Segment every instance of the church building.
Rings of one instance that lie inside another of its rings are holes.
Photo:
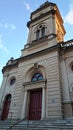
[[[73,116],[73,39],[68,41],[64,41],[64,36],[66,32],[64,27],[63,24],[63,20],[61,16],[60,12],[56,4],[47,1],[43,4],[37,9],[31,13],[30,19],[28,23],[27,21],[27,26],[29,30],[27,42],[23,49],[21,51],[21,55],[18,59],[11,58],[2,69],[3,77],[0,96],[0,118],[1,120],[12,119],[22,119],[24,118],[28,120],[33,120],[56,119],[61,119],[72,118]]]

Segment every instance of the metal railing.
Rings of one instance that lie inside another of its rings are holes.
[[[11,129],[20,123],[28,118],[28,116],[24,118],[19,120],[8,128],[5,130],[13,130]],[[29,119],[28,119],[26,124],[27,128],[29,124]]]
[[[29,125],[29,119],[30,121],[29,117],[33,114],[32,113],[28,113],[30,114],[24,118],[19,120],[15,123],[13,124],[8,128],[5,130],[13,130],[11,129],[20,123],[25,120],[28,122],[25,124],[28,129]]]

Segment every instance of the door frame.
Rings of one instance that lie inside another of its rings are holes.
[[[30,109],[29,111],[30,107],[30,97],[32,92],[35,92],[33,93],[38,92],[36,93],[41,92],[41,113],[39,114],[42,114],[42,89],[40,87],[39,89],[35,89],[29,90],[29,97],[28,110],[28,119],[30,120],[32,119],[29,119],[30,115],[29,116]],[[41,115],[40,118],[41,120]],[[38,118],[37,120],[39,120]],[[39,101],[39,100],[38,99],[38,101]],[[33,118],[33,120],[34,120],[34,119]]]
[[[41,119],[45,119],[46,117],[46,79],[42,80],[41,80],[37,82],[25,82],[23,83],[24,89],[24,94],[22,108],[21,119],[28,117],[29,107],[30,91],[40,89],[42,89],[42,106]]]

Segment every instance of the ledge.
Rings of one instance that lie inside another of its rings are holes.
[[[28,45],[28,48],[31,47],[38,45],[41,43],[46,42],[44,41],[48,41],[48,36],[43,36],[45,37],[42,37],[33,41],[31,42],[33,43],[30,43],[26,44],[24,49],[28,49],[27,48]]]
[[[48,80],[44,79],[42,80],[41,80],[33,82],[29,81],[30,82],[25,82],[24,81],[23,86],[35,84],[43,82],[48,82],[46,81]]]
[[[73,101],[71,100],[63,100],[62,103],[65,104],[69,104],[73,103]]]
[[[47,42],[56,37],[56,34],[52,33],[48,35],[45,35],[45,36],[38,39],[34,40],[30,43],[27,44],[23,47],[25,48],[21,50],[24,51],[22,50],[27,49],[31,47],[37,46],[37,45],[45,43],[47,40]]]

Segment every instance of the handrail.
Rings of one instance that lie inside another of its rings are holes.
[[[17,125],[24,120],[25,120],[30,116],[26,116],[25,118],[19,120],[8,128],[5,130],[10,130],[15,126]],[[29,118],[27,121],[28,121],[27,125],[28,127],[29,122]]]
[[[8,128],[5,130],[12,130],[13,127],[17,125],[24,120],[28,119],[27,120],[27,124],[26,124],[28,128],[29,124],[29,119],[30,121],[29,117],[33,114],[31,113],[33,112],[29,113],[29,115],[24,118],[19,120]]]
[[[32,112],[30,113],[29,114],[29,115],[22,119],[19,120],[8,128],[5,130],[12,130],[13,127],[17,125],[24,120],[28,119],[27,120],[27,128],[29,124],[29,116],[31,116]],[[37,110],[37,112],[38,112],[38,111]]]

